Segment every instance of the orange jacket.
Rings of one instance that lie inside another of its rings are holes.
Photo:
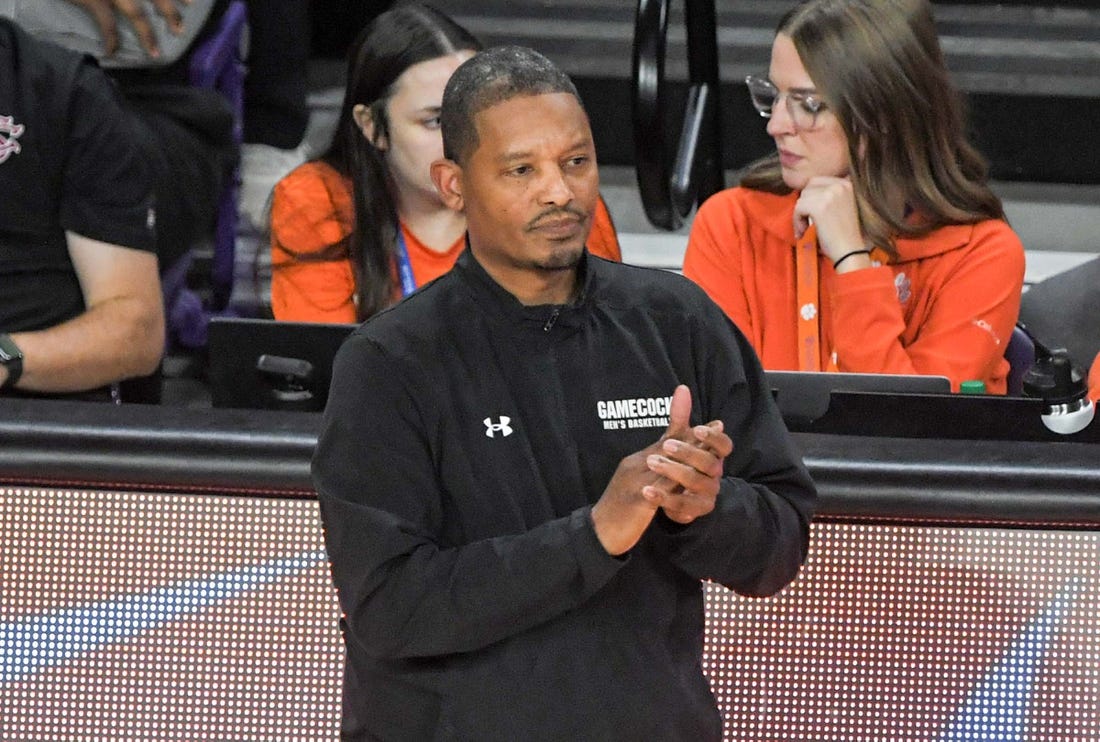
[[[351,264],[343,250],[325,259],[316,259],[330,246],[339,243],[350,235],[354,221],[351,183],[325,162],[311,161],[297,168],[277,183],[274,190],[271,214],[271,241],[272,263],[271,301],[273,314],[277,320],[346,323],[356,322],[354,299],[355,285]],[[402,223],[402,229],[416,285],[420,286],[449,271],[464,247],[464,237],[442,254],[423,245]],[[587,245],[591,253],[620,262],[621,253],[613,223],[601,197],[598,203]],[[401,298],[401,289],[397,284],[393,298],[395,302]]]
[[[819,256],[819,322],[822,368],[827,368],[834,352],[837,369],[850,372],[941,375],[949,378],[956,391],[963,380],[981,379],[990,393],[1005,393],[1009,363],[1002,357],[1017,319],[1024,276],[1024,250],[1017,236],[1004,221],[990,219],[979,223],[946,226],[923,238],[897,240],[898,258],[889,264],[837,275],[827,257]],[[683,268],[684,274],[700,285],[748,337],[767,369],[798,370],[797,307],[792,215],[797,194],[782,196],[734,187],[714,195],[699,210],[693,222]]]

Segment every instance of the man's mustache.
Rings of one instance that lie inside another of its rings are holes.
[[[588,214],[581,210],[571,206],[566,206],[562,207],[552,207],[542,212],[532,219],[526,226],[526,230],[530,231],[541,226],[543,222],[551,221],[565,217],[574,219],[578,221],[583,221],[588,218]]]

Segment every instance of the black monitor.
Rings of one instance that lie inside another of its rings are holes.
[[[781,412],[786,420],[812,422],[825,416],[829,409],[834,393],[923,394],[947,394],[951,392],[950,380],[941,376],[825,372],[778,371],[770,370],[765,373]]]
[[[327,400],[334,355],[356,325],[290,322],[247,318],[213,317],[208,326],[208,371],[213,407],[322,411]]]
[[[930,438],[984,440],[1052,440],[1082,442],[1100,442],[1100,423],[1095,422],[1076,434],[1059,434],[1051,431],[1041,422],[1045,404],[1040,399],[994,394],[952,394],[949,379],[939,376],[773,371],[766,371],[766,376],[786,425],[791,432],[903,438]]]

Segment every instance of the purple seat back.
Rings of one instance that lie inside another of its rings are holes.
[[[1010,362],[1010,368],[1007,380],[1007,394],[1018,396],[1023,393],[1023,376],[1035,361],[1035,345],[1028,333],[1019,327],[1014,327],[1013,332],[1005,352],[1004,357]]]
[[[222,94],[230,104],[234,115],[233,139],[239,148],[243,138],[244,83],[245,69],[243,49],[247,27],[247,15],[244,0],[233,0],[227,7],[214,33],[195,48],[190,57],[190,80],[193,85],[216,90]],[[215,310],[224,309],[229,301],[233,285],[240,171],[238,165],[223,192],[218,210],[211,276]]]

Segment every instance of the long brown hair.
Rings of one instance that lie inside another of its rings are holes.
[[[990,218],[1005,218],[1001,202],[988,186],[986,161],[965,137],[965,104],[950,80],[934,24],[931,6],[926,0],[806,0],[783,16],[775,33],[790,37],[806,70],[847,137],[851,176],[862,227],[873,244],[893,252],[895,236],[921,236],[945,224],[971,223]],[[776,193],[787,193],[776,154],[752,164],[740,183],[746,187]],[[911,210],[921,218],[906,219]]]

